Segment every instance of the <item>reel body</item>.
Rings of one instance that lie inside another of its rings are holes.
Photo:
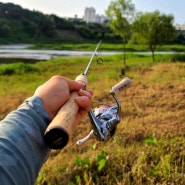
[[[93,110],[92,111],[92,107],[89,112],[89,116],[91,123],[92,129],[88,135],[84,138],[78,141],[77,140],[77,145],[80,145],[84,143],[90,139],[96,139],[97,141],[101,141],[105,142],[107,141],[115,134],[117,126],[121,119],[120,117],[121,105],[118,99],[117,98],[115,93],[109,93],[113,96],[117,103],[117,105],[101,105]]]
[[[113,136],[116,130],[116,128],[117,124],[120,122],[120,119],[117,113],[117,106],[113,105],[107,106],[105,106],[104,105],[97,108],[95,108],[94,113],[95,117],[100,120],[101,125],[99,125],[102,133],[104,134],[105,138],[106,141],[108,137],[109,138]]]

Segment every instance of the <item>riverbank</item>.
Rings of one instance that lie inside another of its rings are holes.
[[[83,43],[85,44],[62,44],[58,45],[54,44],[50,45],[50,44],[41,45],[23,44],[1,45],[0,46],[0,63],[3,64],[7,63],[11,63],[19,61],[30,63],[34,63],[40,61],[45,61],[50,60],[55,58],[68,57],[72,57],[91,56],[93,52],[96,47],[96,44],[89,44]],[[113,44],[115,45],[105,43],[101,43],[98,53],[98,54],[102,56],[108,56],[112,55],[121,54],[123,53],[122,49],[122,45],[118,44]],[[167,55],[184,54],[185,52],[185,46],[177,45],[170,45],[166,46],[160,47],[156,50],[155,55]],[[145,48],[139,45],[129,45],[129,43],[126,47],[126,54],[147,55],[151,55],[151,51],[146,50]]]
[[[67,50],[84,51],[93,51],[96,46],[96,44],[88,43],[77,43],[63,43],[59,44],[58,43],[54,44],[37,44],[30,47],[28,48],[31,49],[44,49],[63,50]],[[177,44],[179,45],[176,44],[172,45],[161,45],[156,48],[157,53],[158,52],[163,51],[168,52],[185,52],[185,46],[183,45]],[[122,52],[123,50],[123,43],[107,43],[103,41],[102,42],[99,49],[102,51],[111,51]],[[126,44],[125,49],[126,52],[147,52],[151,51],[147,47],[143,45],[133,44]]]

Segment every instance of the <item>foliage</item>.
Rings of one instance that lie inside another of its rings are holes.
[[[135,8],[133,4],[132,4],[130,0],[118,0],[116,1],[111,1],[111,2],[107,10],[106,9],[106,13],[110,21],[109,23],[111,28],[119,35],[123,38],[125,38],[129,36],[130,32],[130,28],[131,24],[133,21],[135,17],[134,18]]]
[[[158,11],[154,11],[156,12],[140,14],[135,22],[134,21],[133,28],[134,32],[133,37],[138,43],[146,45],[150,50],[152,53],[152,57],[154,62],[154,52],[156,51],[156,47],[169,41],[173,39],[174,39],[175,31],[173,24],[174,17],[172,15],[168,15],[162,14]]]
[[[103,173],[103,172],[105,169],[108,162],[108,153],[106,149],[107,148],[102,148],[102,150],[98,153],[94,159],[89,157],[83,158],[85,159],[80,159],[80,157],[78,156],[76,156],[75,161],[76,170],[71,174],[71,180],[69,184],[89,184],[90,182],[91,181],[96,183],[97,181],[99,184],[98,176]],[[90,180],[92,175],[92,180],[89,181],[89,178]]]
[[[10,75],[17,74],[19,75],[25,73],[34,72],[38,72],[38,69],[32,65],[31,64],[27,64],[22,62],[18,62],[16,63],[8,64],[0,65],[0,75]]]
[[[6,29],[8,31],[6,35],[1,35],[0,39],[2,40],[6,38],[7,41],[16,42],[31,42],[35,37],[35,40],[40,33],[42,37],[45,37],[52,36],[48,33],[52,30],[53,26],[53,23],[52,16],[46,15],[40,12],[36,11],[30,11],[12,3],[8,3],[4,4],[5,3],[0,3],[0,7],[1,11],[0,12],[1,22],[4,22],[2,27],[0,28],[0,32],[5,32]]]
[[[180,44],[185,44],[185,30],[177,30],[176,33],[176,38],[172,41],[170,42]]]
[[[173,62],[185,62],[185,54],[174,54],[176,55],[172,55],[171,60]]]
[[[134,17],[135,9],[134,5],[131,2],[131,0],[118,0],[116,1],[111,1],[111,2],[107,10],[106,9],[106,13],[110,21],[109,24],[110,26],[116,34],[118,34],[123,40],[123,56],[124,56],[123,60],[124,66],[126,65],[125,54],[125,46],[131,34],[131,25],[133,21]]]

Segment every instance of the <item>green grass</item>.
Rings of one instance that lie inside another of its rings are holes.
[[[95,140],[92,140],[78,148],[75,144],[77,140],[85,136],[90,130],[90,123],[87,117],[78,127],[71,137],[68,146],[62,150],[52,151],[48,160],[44,165],[37,180],[36,185],[116,185],[150,185],[185,184],[185,121],[184,112],[185,102],[184,98],[185,94],[185,63],[181,61],[172,60],[174,56],[168,55],[156,55],[156,61],[153,63],[150,55],[141,55],[127,54],[127,65],[124,76],[121,71],[123,67],[122,55],[106,56],[102,56],[103,60],[103,64],[98,64],[94,60],[88,74],[89,83],[88,87],[93,89],[94,93],[92,107],[99,102],[114,103],[114,100],[110,97],[109,92],[110,88],[125,76],[129,76],[133,82],[132,87],[117,95],[122,103],[122,119],[117,129],[115,136],[105,143],[101,143]],[[25,98],[32,95],[36,87],[44,82],[52,76],[58,74],[73,79],[78,75],[83,72],[89,60],[89,57],[68,58],[64,58],[55,59],[48,61],[39,62],[35,64],[22,64],[24,63],[0,65],[0,72],[1,87],[0,96],[0,117],[2,118],[12,110],[16,108]],[[7,69],[14,72],[5,72]]]
[[[39,44],[29,47],[32,49],[47,49],[66,50],[84,50],[93,51],[96,46],[96,44],[88,43],[83,43],[85,44],[79,43],[81,44],[73,43],[67,43],[57,44],[59,43],[53,44]],[[185,46],[183,45],[162,45],[158,47],[157,47],[156,51],[168,51],[181,52],[185,52]],[[105,43],[103,40],[102,43],[100,47],[100,50],[105,51],[122,51],[123,49],[123,44],[121,43],[119,44],[115,44]],[[127,44],[126,45],[126,51],[131,52],[135,52],[148,51],[150,50],[146,47],[141,45]]]
[[[20,74],[29,73],[36,72],[38,71],[37,68],[32,65],[23,63],[24,62],[16,62],[18,63],[14,63],[6,65],[2,65],[0,68],[0,75],[11,75],[15,74],[20,75]]]

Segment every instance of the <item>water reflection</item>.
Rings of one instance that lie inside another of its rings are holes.
[[[24,59],[47,60],[63,56],[88,56],[92,54],[92,51],[79,51],[61,50],[37,50],[27,49],[27,48],[32,45],[26,44],[23,44],[19,45],[0,45],[0,58],[13,58]],[[121,52],[111,52],[107,51],[109,52],[101,52],[102,55],[112,55],[120,53]]]

